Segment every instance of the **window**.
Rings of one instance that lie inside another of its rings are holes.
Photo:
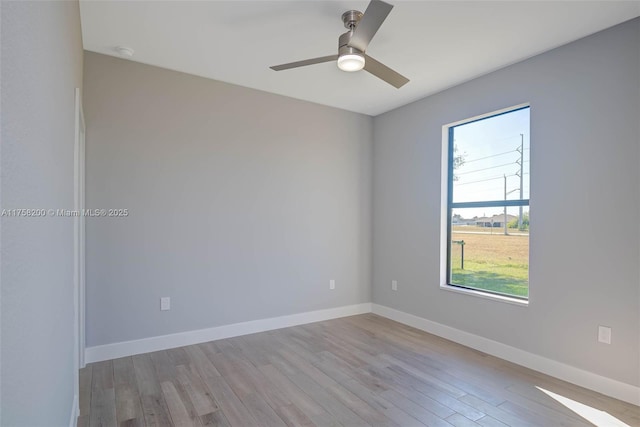
[[[442,247],[446,252],[445,288],[470,291],[475,294],[513,300],[528,300],[529,292],[529,188],[530,168],[529,105],[516,107],[454,124],[445,126],[445,153],[444,158],[446,174],[446,243]]]

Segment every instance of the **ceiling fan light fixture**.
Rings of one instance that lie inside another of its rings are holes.
[[[363,55],[354,53],[350,53],[341,55],[337,60],[337,67],[343,71],[352,72],[359,71],[363,69],[365,65],[365,59]]]

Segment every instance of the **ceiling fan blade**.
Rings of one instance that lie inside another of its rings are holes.
[[[371,57],[365,54],[365,64],[364,69],[370,73],[390,84],[398,89],[410,81],[408,79],[390,68]]]
[[[284,64],[269,67],[273,70],[278,71],[300,67],[321,63],[337,60],[338,55],[332,55],[300,61]]]
[[[347,46],[353,47],[363,52],[365,51],[368,45],[394,6],[379,0],[372,0],[368,6],[363,16],[357,25],[351,38]]]

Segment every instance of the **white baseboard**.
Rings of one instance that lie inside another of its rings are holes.
[[[640,405],[640,388],[587,371],[513,347],[476,335],[410,314],[377,304],[372,304],[373,313],[416,328],[483,352],[560,379],[633,404]]]
[[[89,363],[173,348],[244,335],[321,321],[371,312],[372,308],[371,303],[358,304],[295,314],[238,323],[203,329],[116,343],[90,347],[85,349],[85,362]]]
[[[503,359],[557,378],[636,405],[640,405],[640,388],[587,371],[486,338],[381,305],[369,303],[359,304],[238,323],[204,329],[85,348],[85,362],[89,363],[195,344],[326,320],[371,312]],[[76,395],[74,402],[74,414],[71,426],[75,425],[78,404]]]
[[[69,423],[69,427],[76,427],[77,425],[77,421],[79,414],[79,396],[75,393],[72,405]]]

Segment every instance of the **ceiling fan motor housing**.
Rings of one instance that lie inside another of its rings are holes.
[[[349,46],[348,45],[353,33],[352,31],[348,31],[339,37],[339,48],[338,55],[340,56],[348,54],[361,55],[364,53],[356,48]]]

